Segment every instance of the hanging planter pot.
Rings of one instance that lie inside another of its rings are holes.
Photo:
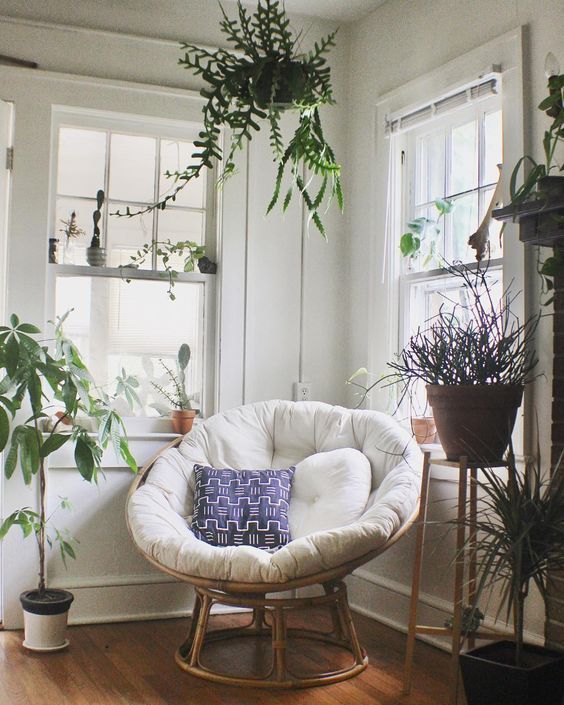
[[[74,598],[73,594],[64,590],[49,589],[41,596],[38,590],[26,591],[20,595],[20,601],[23,609],[25,634],[23,646],[31,651],[48,652],[62,650],[70,644],[66,636],[68,613]]]
[[[436,385],[426,385],[428,403],[432,407],[439,438],[448,460],[457,461],[462,456],[467,456],[471,462],[482,461],[489,463],[500,462],[509,444],[515,423],[517,412],[521,404],[523,393],[523,386],[501,385],[466,385],[462,386]]]
[[[277,0],[259,0],[255,12],[251,13],[238,0],[236,18],[231,19],[222,8],[221,31],[237,53],[221,48],[213,52],[185,42],[181,46],[184,51],[179,63],[201,78],[206,86],[200,92],[205,101],[203,109],[204,127],[195,143],[196,151],[187,157],[187,167],[171,175],[175,183],[162,200],[135,213],[128,207],[117,215],[132,216],[157,207],[162,209],[175,200],[180,190],[219,160],[223,164],[219,185],[236,172],[235,156],[256,133],[266,128],[277,169],[272,196],[267,206],[267,214],[280,202],[285,212],[294,196],[302,199],[310,219],[325,238],[326,232],[321,218],[334,198],[343,211],[343,195],[340,176],[341,168],[323,132],[319,108],[335,104],[327,55],[335,43],[336,31],[315,42],[308,53],[295,50],[301,44],[293,34],[283,4]],[[281,112],[291,110],[297,115],[294,136],[285,141],[281,127]],[[223,132],[226,127],[230,136],[229,144],[224,151]]]

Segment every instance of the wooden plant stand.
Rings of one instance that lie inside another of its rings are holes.
[[[450,690],[449,705],[456,705],[458,697],[459,669],[459,654],[464,642],[467,641],[469,648],[474,648],[476,638],[490,639],[505,632],[484,628],[467,635],[463,633],[462,623],[464,604],[473,604],[476,594],[477,576],[476,567],[477,535],[475,527],[477,516],[477,474],[484,464],[469,463],[467,458],[463,456],[457,461],[449,461],[443,458],[431,458],[431,453],[425,452],[421,486],[420,508],[417,527],[416,546],[412,582],[407,645],[405,662],[403,694],[411,693],[414,651],[416,634],[425,634],[451,637],[452,652],[450,670]],[[442,627],[417,624],[417,614],[422,568],[429,493],[430,473],[431,464],[458,469],[458,487],[455,571],[453,597],[454,611],[452,627]],[[469,519],[470,533],[466,544],[466,527],[464,523],[465,519]],[[489,464],[485,467],[506,467],[505,462],[497,465]],[[465,590],[465,575],[468,570],[467,590]],[[470,480],[469,498],[468,495],[468,480]]]

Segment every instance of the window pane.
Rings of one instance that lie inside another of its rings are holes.
[[[132,255],[146,243],[152,243],[153,212],[131,217],[121,217],[114,215],[108,216],[108,230],[105,242],[108,249],[108,266],[117,266],[129,263]],[[111,214],[118,210],[124,212],[128,204],[110,202],[108,206]],[[152,266],[150,258],[142,267],[149,270]],[[130,206],[132,213],[139,209],[135,206]]]
[[[101,131],[66,127],[61,127],[59,131],[59,141],[57,193],[65,195],[95,198],[97,191],[104,188],[105,161],[106,155],[106,133]]]
[[[150,137],[133,135],[112,134],[111,138],[109,195],[111,199],[137,202],[150,203],[154,201],[155,160],[156,156],[156,140]]]
[[[184,171],[187,165],[198,163],[190,157],[196,150],[193,143],[185,141],[161,139],[161,173],[159,187],[159,198],[163,197],[177,186],[172,178],[166,178],[166,172],[174,173]],[[205,168],[199,177],[191,181],[179,193],[174,201],[175,205],[185,206],[195,208],[203,208],[207,172]]]
[[[499,258],[503,256],[503,250],[502,243],[500,240],[500,236],[502,225],[501,221],[493,220],[489,224],[489,238],[491,258]],[[496,187],[486,190],[482,193],[481,198],[482,199],[480,211],[484,215],[488,207]]]
[[[416,205],[428,203],[438,198],[443,197],[445,186],[445,144],[444,131],[422,136],[420,144],[419,187],[416,191]]]
[[[478,163],[477,136],[477,121],[473,120],[462,125],[453,128],[451,134],[451,180],[449,193],[453,195],[478,187]]]
[[[193,241],[199,244],[203,242],[204,214],[200,212],[182,210],[178,209],[167,208],[158,212],[158,237],[159,241],[164,241],[169,240],[173,243],[186,240]],[[183,271],[184,267],[184,258],[177,255],[170,259],[171,266],[178,271]],[[162,268],[160,262],[158,262],[158,269]]]
[[[117,278],[85,277],[58,277],[56,285],[56,313],[60,316],[72,306],[75,310],[70,314],[65,327],[66,334],[77,342],[97,383],[101,385],[109,385],[123,367],[128,374],[136,375],[141,383],[138,392],[144,409],[135,409],[134,415],[157,415],[151,404],[168,404],[152,386],[153,380],[167,388],[168,381],[159,361],[161,359],[174,368],[178,348],[185,342],[190,345],[192,353],[191,361],[187,371],[187,392],[201,395],[202,375],[203,284],[178,282],[175,287],[176,301],[171,302],[166,293],[167,282],[134,280],[129,284]],[[121,404],[119,409],[122,413],[131,414]]]
[[[499,171],[497,165],[502,163],[503,159],[502,152],[502,112],[500,110],[485,114],[484,126],[485,138],[485,156],[483,184],[497,183],[499,176]]]
[[[92,213],[96,208],[96,201],[58,197],[56,200],[54,237],[59,238],[58,251],[58,263],[83,265],[87,264],[85,249],[89,246],[93,233]],[[63,222],[69,220],[73,211],[76,213],[76,225],[86,233],[71,239],[70,245],[67,249],[66,234],[60,231],[66,228]],[[67,254],[63,254],[66,248]]]
[[[455,200],[454,206],[451,216],[451,241],[452,251],[451,260],[456,261],[470,262],[474,260],[475,252],[468,245],[468,239],[476,230],[478,226],[478,194],[475,192],[459,198]]]

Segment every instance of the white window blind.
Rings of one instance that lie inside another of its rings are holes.
[[[419,126],[428,121],[462,107],[491,96],[498,93],[498,77],[492,77],[464,88],[452,94],[438,99],[409,113],[386,117],[385,128],[387,136],[404,132]]]

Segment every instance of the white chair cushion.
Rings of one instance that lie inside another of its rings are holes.
[[[183,574],[212,580],[251,583],[282,583],[334,568],[382,547],[409,519],[417,507],[422,463],[422,454],[410,435],[388,416],[380,412],[347,409],[316,402],[294,402],[276,400],[252,404],[216,414],[194,428],[183,440],[178,449],[169,450],[158,459],[143,485],[131,496],[127,508],[130,528],[135,542],[144,553],[159,564]],[[371,479],[370,494],[361,516],[351,523],[299,537],[274,553],[247,546],[215,547],[198,540],[189,528],[193,509],[194,463],[239,469],[282,468],[297,464],[316,453],[350,448],[360,451],[370,463]]]
[[[362,515],[369,498],[371,486],[371,470],[369,461],[360,451],[350,448],[346,448],[314,454],[296,464],[292,485],[288,516],[292,540],[317,532],[337,528],[354,522]]]

